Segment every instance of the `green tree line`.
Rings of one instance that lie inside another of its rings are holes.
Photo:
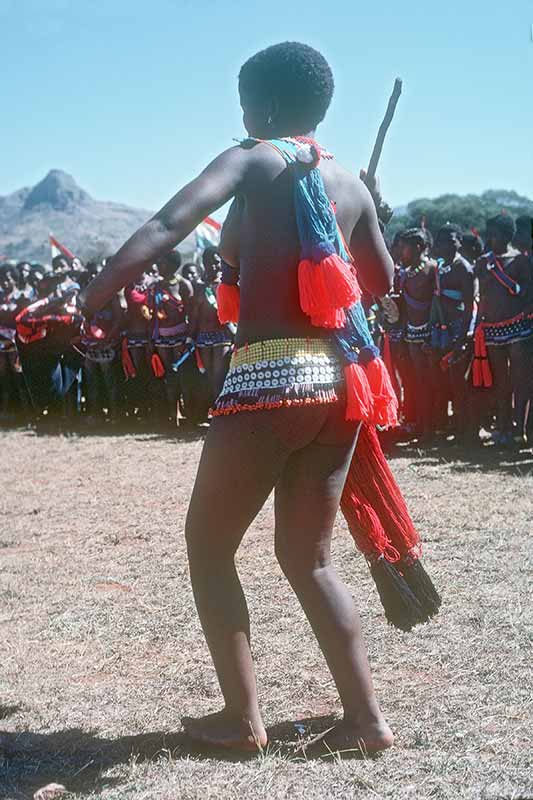
[[[488,190],[479,195],[471,194],[466,195],[446,194],[433,199],[425,198],[416,199],[409,203],[404,214],[395,214],[386,229],[386,239],[392,239],[395,233],[409,227],[419,227],[423,218],[433,235],[443,225],[450,222],[460,225],[465,232],[473,228],[477,229],[483,236],[487,219],[503,211],[515,218],[522,215],[533,215],[533,200],[521,195],[511,190]]]

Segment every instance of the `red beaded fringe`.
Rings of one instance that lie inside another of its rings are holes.
[[[227,415],[245,411],[270,410],[286,407],[310,406],[332,404],[338,402],[339,398],[338,394],[334,388],[328,389],[314,389],[311,394],[294,397],[283,397],[265,394],[258,395],[256,402],[248,402],[255,398],[250,395],[240,395],[225,400],[221,397],[216,403],[214,408],[210,410],[210,415],[214,417]]]

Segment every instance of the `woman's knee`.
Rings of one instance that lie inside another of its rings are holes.
[[[185,541],[189,558],[199,558],[205,552],[206,548],[202,533],[204,526],[200,521],[192,508],[189,508],[186,518],[184,532]]]
[[[275,544],[275,554],[279,565],[282,571],[291,584],[297,583],[311,579],[319,570],[329,566],[331,562],[329,548],[325,546],[317,548],[306,547],[304,542],[291,542],[289,538],[276,533]]]

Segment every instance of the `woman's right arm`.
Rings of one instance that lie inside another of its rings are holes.
[[[391,290],[394,273],[394,265],[379,226],[377,214],[372,196],[366,186],[361,181],[360,185],[361,195],[361,212],[350,239],[350,249],[354,259],[357,272],[365,289],[371,294],[377,297],[381,297],[385,295]]]
[[[81,294],[81,302],[85,313],[91,314],[103,307],[118,290],[131,282],[160,257],[185,238],[206,217],[236,194],[245,176],[252,151],[236,146],[222,153],[195,179],[181,190],[125,243]]]

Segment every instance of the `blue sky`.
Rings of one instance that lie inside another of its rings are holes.
[[[97,198],[155,209],[243,132],[236,79],[241,63],[259,48],[288,39],[303,41],[320,49],[332,64],[337,85],[332,107],[317,136],[348,167],[365,166],[396,75],[403,77],[404,90],[379,169],[384,197],[395,206],[415,198],[451,192],[479,192],[489,188],[510,188],[533,197],[533,0],[517,0],[495,4],[473,0],[378,2],[319,2],[203,0],[1,0],[3,124],[0,135],[0,195],[39,181],[51,167],[72,173],[80,185]]]

